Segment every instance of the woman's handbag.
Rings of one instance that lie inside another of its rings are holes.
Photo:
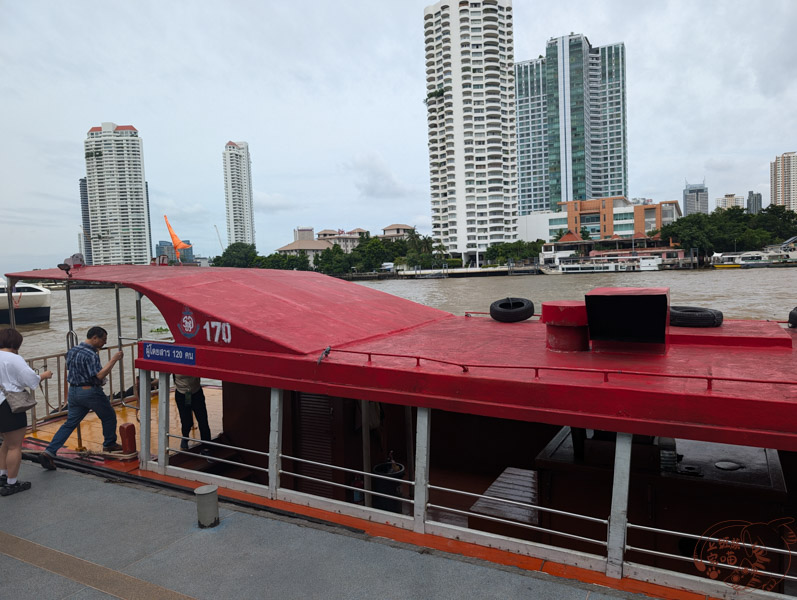
[[[36,405],[35,395],[33,391],[26,390],[19,392],[7,391],[4,387],[0,385],[0,391],[2,391],[8,403],[12,413],[18,413],[25,412]]]

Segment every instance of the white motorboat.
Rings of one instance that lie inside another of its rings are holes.
[[[598,256],[596,257],[576,257],[560,258],[557,265],[546,266],[540,267],[545,274],[568,274],[591,273],[623,272],[652,271],[659,270],[663,260],[657,256]]]
[[[34,323],[49,322],[50,317],[51,293],[47,288],[30,283],[21,282],[16,284],[12,290],[11,299],[13,304],[15,321],[17,325]],[[5,279],[0,278],[0,324],[9,324],[9,298]]]

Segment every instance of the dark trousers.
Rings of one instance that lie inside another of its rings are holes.
[[[69,437],[89,411],[94,411],[101,420],[104,440],[103,447],[112,447],[117,441],[116,430],[117,418],[108,398],[101,387],[92,387],[87,389],[77,386],[69,386],[67,420],[59,429],[46,449],[48,453],[54,456],[61,447],[65,444]]]
[[[203,391],[201,387],[196,393],[191,393],[188,399],[185,394],[175,390],[175,399],[180,417],[181,423],[181,431],[183,437],[189,437],[193,424],[193,415],[195,415],[200,433],[200,438],[207,441],[211,440],[211,435],[209,425],[205,399]]]

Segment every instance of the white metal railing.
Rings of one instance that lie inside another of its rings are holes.
[[[708,569],[726,570],[735,571],[739,575],[746,575],[754,578],[760,575],[776,579],[775,584],[782,580],[797,581],[797,576],[791,575],[787,572],[780,572],[770,571],[763,568],[763,564],[773,562],[764,556],[760,568],[756,568],[756,564],[734,564],[733,561],[740,558],[734,554],[731,560],[727,554],[721,558],[717,552],[717,559],[713,560],[709,557],[703,558],[696,555],[690,557],[633,545],[626,543],[625,552],[635,552],[646,555],[703,565]],[[633,524],[629,522],[627,526],[628,530],[634,530],[695,540],[699,542],[716,542],[718,549],[734,550],[742,547],[751,551],[746,555],[754,555],[759,557],[771,553],[789,557],[787,566],[791,564],[791,559],[797,557],[797,553],[789,550],[733,539],[708,536]],[[741,588],[746,586],[740,582],[741,578],[735,584]],[[721,544],[727,547],[722,549]]]
[[[269,469],[216,456],[212,456],[180,449],[170,448],[168,451],[170,456],[177,455],[182,455],[205,458],[210,462],[215,463],[221,463],[267,473]],[[267,458],[270,457],[268,453],[231,445],[188,437],[181,436],[169,433],[166,438],[175,439],[188,442],[193,441],[197,442],[202,445],[246,453]]]
[[[415,481],[397,478],[370,472],[314,461],[280,453],[278,457],[282,459],[345,473],[361,477],[364,483],[362,488],[355,486],[337,482],[330,479],[300,473],[286,469],[277,469],[279,474],[351,491],[355,493],[361,493],[366,498],[374,496],[407,504],[411,506],[415,502],[410,498],[383,493],[369,488],[368,482],[375,479],[382,480],[391,484],[400,485],[406,485],[411,488],[415,486]],[[193,457],[204,458],[210,463],[220,463],[268,474],[268,469],[251,464],[211,455],[200,454],[187,450],[181,450],[169,447],[167,456],[183,455]],[[270,453],[254,450],[248,448],[204,440],[167,433],[167,439],[195,442],[211,447],[268,458]],[[177,465],[169,465],[176,468],[193,471],[192,469]],[[360,505],[359,502],[353,500],[349,503]]]
[[[204,456],[207,460],[268,474],[268,485],[242,481],[205,471],[196,471],[168,464],[170,455],[195,453],[160,447],[158,461],[144,460],[142,467],[185,478],[213,483],[297,504],[371,520],[377,515],[379,521],[423,533],[433,534],[590,569],[617,580],[627,577],[721,597],[731,597],[727,583],[710,579],[697,572],[693,574],[641,564],[629,559],[629,552],[683,561],[694,561],[683,556],[643,547],[626,539],[629,533],[637,530],[698,540],[718,541],[719,539],[631,524],[626,519],[631,448],[631,434],[618,434],[615,455],[611,513],[607,519],[570,512],[527,502],[429,484],[430,409],[418,408],[415,442],[410,449],[414,454],[415,479],[407,480],[383,474],[302,458],[281,452],[283,411],[282,390],[271,389],[269,453],[215,442],[200,441],[209,446],[245,453],[268,459],[268,468],[222,457]],[[504,514],[487,514],[445,505],[446,501],[429,501],[429,492],[458,495],[572,520],[606,529],[605,537],[593,530],[588,536],[577,528],[541,526],[538,520],[526,522]],[[437,516],[446,512],[463,517],[472,517],[502,525],[502,534],[474,527],[446,522]],[[300,491],[299,480],[353,493],[344,500],[337,500],[317,491]],[[168,412],[161,402],[159,445],[168,445],[169,439],[201,441],[168,433]],[[760,580],[765,577],[777,580],[773,587],[783,580],[797,581],[797,576],[762,568],[756,571]],[[554,544],[515,537],[522,531],[535,532],[562,542]],[[400,512],[371,507],[371,500],[381,498],[401,504]],[[791,557],[792,552],[759,544],[739,544],[748,548]],[[594,553],[569,548],[568,541],[593,545],[601,551]],[[363,479],[363,488],[352,485],[336,475],[342,474]],[[385,493],[372,483],[383,481],[396,486],[396,492]],[[750,573],[742,566],[719,564],[719,569]],[[325,471],[321,472],[301,472],[300,464]],[[697,562],[707,566],[715,566],[710,559],[702,558]],[[142,446],[147,443],[144,434],[144,413],[142,413]],[[168,381],[168,373],[161,373],[161,381]],[[745,590],[762,594],[751,585]],[[281,482],[282,476],[291,478],[291,482]],[[401,493],[409,487],[411,494]]]
[[[395,485],[407,485],[414,489],[415,481],[400,479],[384,475],[309,460],[280,453],[280,458],[323,468],[351,474],[362,477],[364,484],[363,488],[340,483],[327,479],[307,475],[283,469],[278,470],[280,475],[287,475],[301,479],[352,491],[356,493],[363,493],[365,498],[376,496],[412,505],[414,504],[414,500],[400,496],[396,496],[374,491],[367,485],[368,481],[375,479],[382,480]]]
[[[482,513],[474,512],[436,504],[428,503],[428,507],[469,517],[473,517],[498,523],[516,526],[524,529],[585,542],[604,547],[608,546],[607,541],[577,535],[515,520],[501,518]],[[427,489],[437,491],[457,494],[477,499],[483,499],[504,504],[560,516],[573,518],[608,526],[608,519],[603,519],[560,510],[529,503],[521,502],[491,495],[486,495],[448,488],[429,484]]]
[[[31,411],[31,427],[33,431],[37,430],[38,425],[51,418],[52,414],[64,414],[67,404],[67,393],[65,352],[26,359],[27,364],[39,373],[49,370],[53,371],[53,377],[42,382],[40,388],[36,390],[37,396],[37,404]],[[118,399],[124,403],[124,393],[123,384],[126,389],[133,385],[135,378],[134,363],[138,344],[132,343],[122,344],[123,357],[108,375],[104,389],[114,402],[114,395],[121,391],[123,395]],[[119,350],[118,345],[100,349],[100,360],[104,364]]]

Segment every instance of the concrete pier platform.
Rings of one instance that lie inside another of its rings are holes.
[[[32,482],[33,489],[0,499],[0,599],[51,599],[90,600],[115,597],[128,599],[233,598],[325,599],[514,598],[578,599],[639,598],[643,596],[570,581],[367,536],[342,527],[220,503],[220,523],[216,528],[199,529],[195,502],[192,495],[113,480],[60,468],[53,472],[44,471],[38,464],[23,460],[21,478]]]

